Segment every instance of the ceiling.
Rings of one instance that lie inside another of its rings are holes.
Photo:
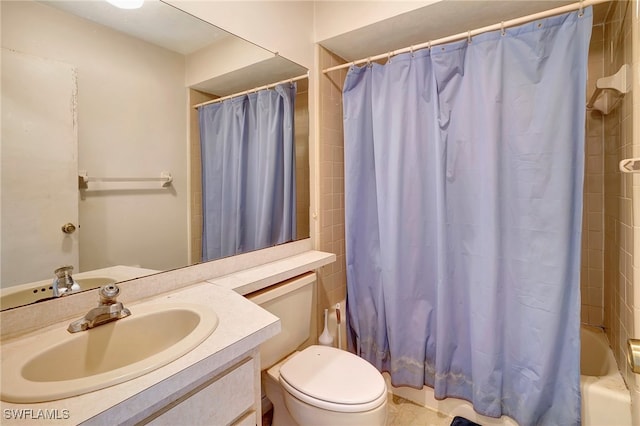
[[[577,0],[518,1],[514,0],[443,0],[432,4],[320,42],[326,48],[349,62],[404,48],[475,29],[491,25],[573,3]],[[609,8],[609,2],[594,6],[594,24],[604,22]]]
[[[183,12],[176,14],[177,8],[157,0],[146,0],[140,9],[120,9],[104,1],[52,0],[39,0],[44,4],[92,21],[184,55],[192,53],[214,42],[231,35],[225,31],[209,23]]]
[[[320,44],[348,61],[352,61],[426,42],[432,40],[543,11],[576,2],[571,0],[517,1],[513,0],[442,0],[429,5],[324,41]],[[141,8],[132,10],[120,9],[104,1],[52,0],[40,0],[45,4],[71,13],[185,55],[196,51],[229,35],[226,31],[186,13],[176,13],[176,8],[159,0],[146,0]],[[609,2],[594,6],[594,24],[604,22],[609,6]]]
[[[120,9],[102,0],[37,0],[41,3],[60,10],[186,56],[214,45],[221,47],[232,42],[236,36],[160,0],[145,0],[142,7],[138,9]],[[255,61],[245,60],[242,66],[191,86],[196,89],[219,96],[224,96],[305,74],[306,68],[245,40],[241,40],[248,46],[257,47],[265,54],[256,54]]]

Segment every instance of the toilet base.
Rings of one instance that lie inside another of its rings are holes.
[[[387,409],[387,403],[386,399],[380,406],[366,412],[348,413],[331,411],[318,408],[299,400],[285,390],[279,382],[280,368],[293,355],[275,365],[263,373],[262,378],[267,396],[273,405],[273,417],[272,426],[359,426],[365,425],[372,426],[382,426],[386,425]]]
[[[290,415],[284,401],[284,391],[278,381],[279,371],[279,365],[277,371],[278,376],[274,378],[273,371],[274,367],[262,373],[262,378],[267,397],[271,402],[273,406],[272,421],[271,426],[299,426]]]
[[[347,413],[325,410],[317,408],[299,400],[287,392],[283,392],[286,409],[291,413],[295,413],[295,424],[307,426],[360,426],[364,425],[371,426],[383,426],[386,424],[387,412],[387,400],[377,408],[364,412]]]

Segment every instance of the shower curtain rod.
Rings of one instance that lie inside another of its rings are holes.
[[[277,82],[262,86],[251,89],[241,92],[229,95],[212,100],[194,105],[196,109],[206,105],[217,103],[225,100],[244,95],[266,89],[277,86],[277,85],[286,83],[290,83],[307,78],[308,78],[308,71],[307,74],[301,75],[293,78],[282,80]]]
[[[499,30],[544,18],[569,12],[593,5],[610,1],[608,0],[582,0],[582,1],[551,9],[541,12],[514,19],[453,35],[400,49],[343,64],[324,69],[322,73],[326,73],[337,70],[360,64],[387,58],[403,53],[405,53],[424,48],[430,48],[434,46],[467,38],[470,39],[474,36],[487,32]]]

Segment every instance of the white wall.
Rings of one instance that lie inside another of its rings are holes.
[[[324,40],[415,10],[443,0],[379,1],[256,1],[219,1],[169,0],[168,2],[183,10],[264,48],[281,55],[309,69],[314,67],[314,43]]]
[[[171,0],[167,2],[179,8],[246,40],[285,57],[309,69],[313,67],[314,52],[313,47],[313,24],[314,2],[310,1],[218,1]]]
[[[255,64],[261,61],[267,60],[274,57],[272,53],[253,44],[236,37],[231,36],[225,37],[202,49],[186,56],[186,66],[185,85],[188,87],[196,85],[213,78],[218,77]]]
[[[384,20],[443,0],[414,0],[411,1],[315,1],[315,33],[314,40],[319,42]]]
[[[80,270],[87,270],[118,264],[133,264],[152,269],[169,269],[187,264],[186,133],[186,98],[184,60],[182,56],[69,15],[39,3],[22,1],[12,2],[2,1],[2,45],[15,50],[71,64],[78,69],[78,103],[79,169],[88,171],[89,176],[159,176],[161,171],[171,172],[174,178],[173,188],[168,190],[87,191],[80,203]]]

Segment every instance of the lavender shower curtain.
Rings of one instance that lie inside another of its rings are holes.
[[[205,261],[264,248],[293,240],[296,235],[296,197],[294,123],[294,105],[296,88],[294,84],[279,85],[270,90],[263,90],[201,107],[199,111],[202,168],[203,210],[202,260]]]
[[[350,68],[343,90],[345,141],[345,192],[349,346],[381,370],[390,372],[393,385],[432,386],[437,398],[456,397],[471,401],[478,412],[493,417],[508,415],[523,425],[572,425],[580,423],[579,362],[579,284],[587,56],[593,18],[589,9],[482,35],[466,40],[394,57],[386,64]]]

